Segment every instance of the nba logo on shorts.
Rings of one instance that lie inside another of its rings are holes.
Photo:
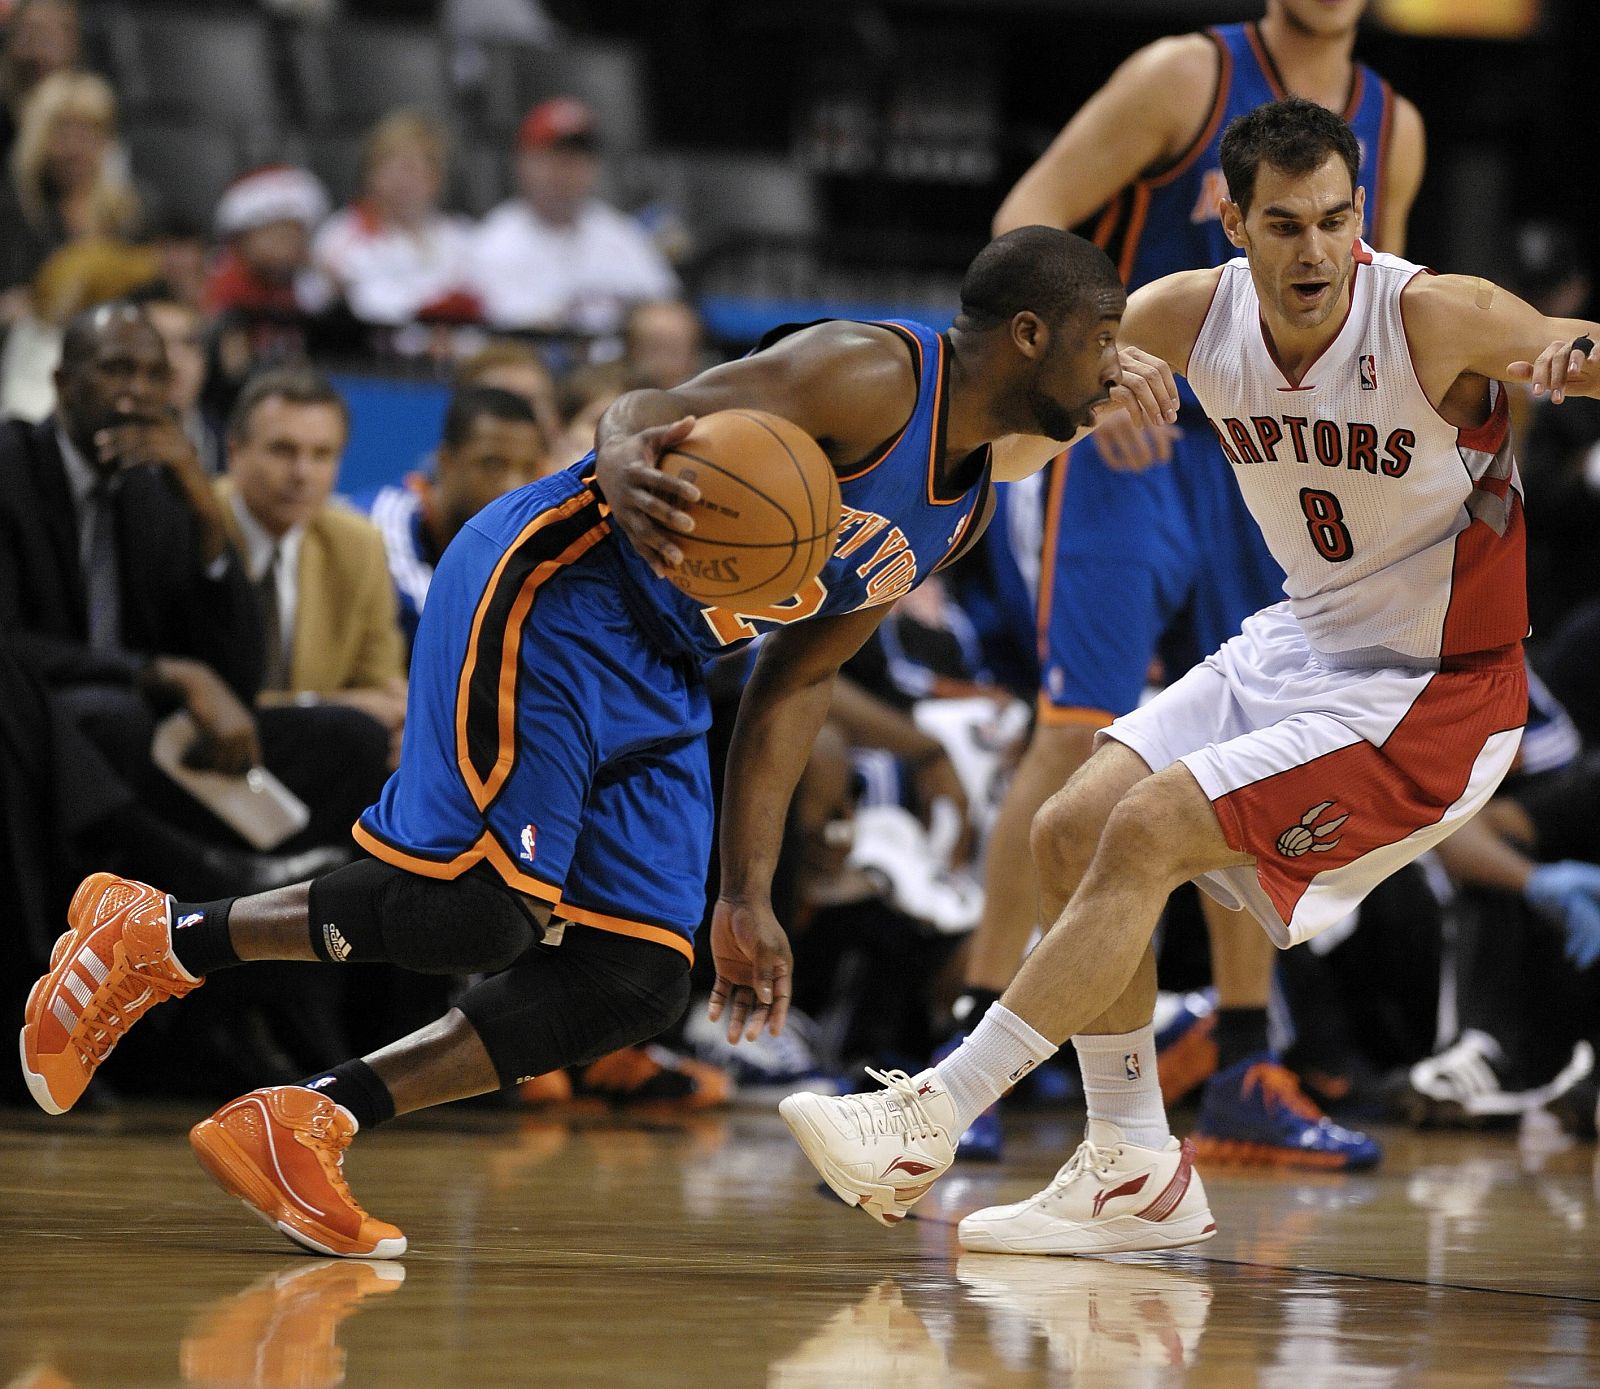
[[[1363,354],[1358,357],[1360,386],[1362,390],[1376,390],[1377,386],[1375,366],[1375,356],[1371,354]]]
[[[536,850],[536,827],[531,823],[524,826],[520,834],[521,858],[530,863],[534,861]]]
[[[1125,1077],[1130,1082],[1137,1082],[1141,1077],[1141,1068],[1138,1052],[1124,1054]]]

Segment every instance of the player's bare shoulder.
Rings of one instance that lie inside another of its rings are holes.
[[[1120,341],[1162,358],[1177,371],[1183,372],[1217,293],[1225,267],[1212,267],[1167,275],[1142,287],[1131,294],[1118,336]]]
[[[1424,386],[1432,399],[1448,387],[1474,357],[1479,336],[1490,329],[1496,309],[1504,309],[1511,296],[1490,281],[1475,276],[1423,273],[1412,276],[1400,294],[1400,306],[1406,337]]]
[[[1220,61],[1217,45],[1207,34],[1195,32],[1161,38],[1130,55],[1106,85],[1122,89],[1137,100],[1141,120],[1161,126],[1167,133],[1166,160],[1177,159],[1188,147],[1204,124],[1215,97],[1220,75]]]
[[[780,340],[762,354],[789,376],[789,394],[795,405],[788,416],[814,437],[835,460],[849,460],[873,448],[903,425],[915,407],[919,385],[918,371],[904,334],[877,324],[837,319],[803,328]]]

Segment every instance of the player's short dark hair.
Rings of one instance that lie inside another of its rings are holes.
[[[1230,198],[1244,214],[1248,212],[1260,166],[1265,164],[1291,177],[1306,176],[1322,166],[1330,154],[1338,154],[1349,170],[1353,189],[1356,184],[1361,160],[1360,147],[1350,126],[1334,113],[1316,103],[1300,97],[1292,97],[1258,107],[1228,124],[1220,146],[1220,159]]]
[[[226,432],[229,440],[240,441],[248,437],[255,412],[267,400],[280,399],[296,405],[324,405],[335,409],[339,413],[347,435],[350,423],[349,409],[345,400],[326,378],[309,367],[292,365],[261,370],[248,378],[236,399],[228,418]]]
[[[528,401],[515,393],[501,388],[482,386],[470,386],[459,389],[451,399],[445,416],[441,438],[443,445],[452,448],[459,447],[469,436],[476,421],[484,416],[508,422],[537,425],[537,419]]]
[[[1009,322],[1018,312],[1029,311],[1053,327],[1087,303],[1095,294],[1109,288],[1122,289],[1114,264],[1098,246],[1072,233],[1041,225],[1021,227],[994,239],[970,262],[960,289],[961,310],[955,326],[970,331],[987,330]]]

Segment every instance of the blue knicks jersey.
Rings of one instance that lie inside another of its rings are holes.
[[[1094,240],[1112,257],[1129,292],[1164,275],[1221,265],[1240,254],[1223,233],[1219,209],[1227,191],[1220,165],[1220,140],[1231,120],[1288,94],[1254,22],[1211,29],[1206,34],[1218,47],[1220,67],[1217,89],[1210,115],[1191,147],[1172,166],[1136,180],[1106,207],[1094,229]],[[1377,220],[1393,98],[1389,85],[1373,70],[1357,62],[1343,116],[1355,133],[1363,153],[1358,184],[1366,190],[1365,218],[1369,239]]]
[[[880,322],[904,339],[918,374],[917,402],[903,428],[872,456],[839,475],[843,514],[834,553],[817,577],[792,598],[775,606],[747,611],[704,606],[654,574],[630,544],[620,538],[613,549],[636,590],[649,606],[640,618],[673,648],[704,660],[720,655],[762,633],[793,622],[887,604],[905,595],[957,550],[981,516],[989,488],[990,464],[986,455],[974,484],[954,495],[942,496],[936,487],[945,431],[950,347],[942,335],[909,320]],[[592,470],[592,456],[576,467]]]

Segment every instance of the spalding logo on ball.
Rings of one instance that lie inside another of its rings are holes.
[[[707,605],[753,610],[785,601],[816,577],[834,549],[841,516],[840,489],[830,461],[814,440],[790,421],[763,411],[736,408],[699,417],[690,435],[661,457],[660,469],[694,484],[702,497],[690,510],[696,529],[675,539],[684,561],[667,576],[679,589]]]

